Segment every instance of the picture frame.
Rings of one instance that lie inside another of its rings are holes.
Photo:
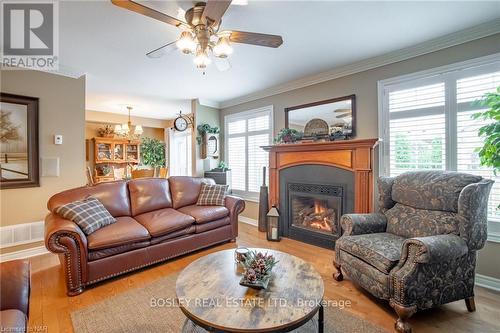
[[[0,130],[0,189],[9,189],[35,187],[40,187],[39,160],[39,98],[12,94],[1,92],[0,97],[1,127]]]

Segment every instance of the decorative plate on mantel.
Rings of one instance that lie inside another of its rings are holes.
[[[317,118],[315,118],[306,123],[304,130],[304,137],[308,137],[327,136],[329,135],[329,126],[327,122],[325,120]]]

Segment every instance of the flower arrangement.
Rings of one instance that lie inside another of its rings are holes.
[[[273,257],[275,256],[265,253],[253,251],[250,251],[242,263],[245,269],[244,274],[240,282],[240,285],[246,286],[258,289],[263,289],[267,288],[271,275],[271,271],[278,261]]]
[[[115,133],[114,130],[114,129],[111,125],[107,124],[97,129],[99,137],[113,137]]]
[[[303,133],[294,129],[286,128],[282,128],[277,135],[274,140],[275,143],[291,143],[299,141],[303,138]]]

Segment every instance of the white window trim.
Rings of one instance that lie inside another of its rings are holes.
[[[252,134],[257,134],[270,133],[271,141],[274,137],[274,107],[275,106],[271,105],[266,106],[254,109],[231,114],[224,116],[224,157],[227,161],[229,155],[228,154],[228,141],[229,135],[227,135],[228,122],[240,119],[248,119],[248,117],[253,115],[257,113],[262,113],[267,112],[270,116],[270,130],[260,131],[253,131]],[[259,193],[248,192],[246,191],[233,190],[233,193],[236,194],[245,200],[254,202],[259,203]],[[248,160],[248,151],[246,151],[246,160]],[[269,170],[267,170],[268,174],[269,176]],[[247,176],[247,183],[248,181],[248,174]],[[231,168],[230,164],[228,168]]]
[[[404,89],[404,85],[414,86],[416,80],[422,80],[422,83],[438,80],[444,75],[451,77],[452,75],[455,81],[463,76],[470,76],[471,71],[475,75],[481,75],[481,72],[491,72],[492,69],[496,70],[500,70],[500,53],[490,55],[426,70],[378,81],[377,85],[378,103],[378,130],[381,141],[379,144],[379,176],[385,176],[389,175],[389,165],[390,139],[389,126],[388,95],[391,86],[398,86],[397,89]],[[452,170],[456,168],[456,151],[456,136],[451,135],[454,139],[451,144],[447,144],[446,157],[447,155],[446,169]],[[450,93],[450,87],[447,88],[446,95],[445,112],[448,116],[447,130],[450,122],[456,118],[456,114],[450,118],[451,110],[456,107],[448,101],[457,99],[452,97],[456,94],[455,90]],[[490,236],[490,230],[500,230],[500,220],[493,220],[491,218],[488,222],[493,227],[489,229],[489,240],[498,239],[498,234],[494,232]]]

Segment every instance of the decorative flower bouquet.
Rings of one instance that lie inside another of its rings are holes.
[[[267,253],[263,253],[254,251],[250,251],[242,263],[245,269],[244,274],[240,282],[240,286],[241,285],[257,289],[266,289],[270,280],[271,276],[271,272],[273,268],[278,262],[273,255],[268,255]]]

